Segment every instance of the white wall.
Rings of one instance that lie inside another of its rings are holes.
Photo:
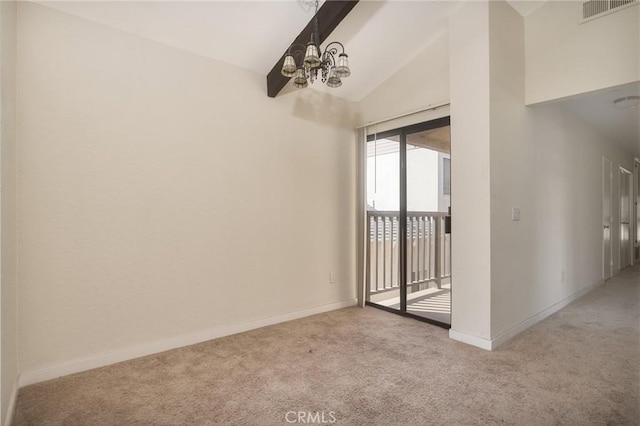
[[[492,339],[498,338],[503,333],[559,302],[600,282],[602,277],[602,155],[612,160],[616,169],[621,164],[629,169],[633,159],[586,124],[557,105],[546,105],[530,108],[524,106],[524,80],[525,66],[524,23],[520,15],[505,2],[492,2],[490,8],[491,54],[491,202]],[[619,204],[614,202],[613,217],[614,265],[618,265]],[[521,222],[511,222],[511,207],[521,208]],[[617,175],[614,182],[614,200],[619,199]]]
[[[31,3],[19,3],[18,81],[19,243],[19,316],[20,370],[27,372],[203,331],[355,299],[355,105],[312,90],[298,91],[272,99],[266,97],[264,76],[111,29]],[[338,284],[328,284],[330,270],[336,272]]]
[[[507,2],[495,2],[466,4],[451,20],[451,75],[452,157],[455,162],[452,170],[453,254],[452,289],[452,337],[490,350],[568,301],[602,281],[602,155],[628,168],[632,166],[632,158],[586,123],[579,120],[558,104],[525,107],[525,43],[523,19]],[[618,238],[619,208],[614,205],[614,241]],[[521,208],[521,221],[511,221],[512,207]],[[617,175],[614,182],[614,200],[618,195]],[[468,78],[468,69],[474,69],[474,79]],[[614,243],[614,263],[617,263],[617,247]]]
[[[491,282],[490,255],[491,251],[490,158],[489,23],[488,3],[484,2],[469,2],[460,8],[450,19],[450,82],[451,104],[451,175],[452,195],[451,199],[452,221],[452,314],[451,335],[462,334],[473,338],[489,339],[491,335],[491,299]]]
[[[580,24],[582,2],[551,0],[526,17],[525,24],[526,60],[526,104],[532,104],[619,85],[640,80],[640,6],[635,6]]]
[[[568,176],[557,172],[553,166],[558,160],[558,152],[564,154],[570,148],[561,141],[552,151],[544,150],[538,151],[529,137],[528,131],[537,131],[542,137],[548,129],[527,129],[526,110],[524,103],[525,73],[524,66],[524,20],[507,2],[492,2],[489,7],[490,64],[491,186],[491,337],[496,337],[496,328],[510,327],[554,303],[556,296],[548,293],[548,283],[541,279],[547,272],[548,265],[541,258],[546,254],[538,250],[547,245],[570,248],[565,231],[567,224],[559,220],[564,214],[565,200],[559,197],[560,188],[569,188],[565,180]],[[511,221],[511,207],[521,208],[522,220],[518,222]],[[546,204],[539,204],[538,195],[545,199]],[[525,318],[513,319],[513,312]],[[542,194],[536,191],[539,184]]]
[[[1,319],[1,338],[0,342],[1,352],[0,386],[1,392],[1,411],[0,424],[6,424],[5,419],[10,418],[17,378],[17,289],[16,204],[16,70],[16,2],[2,1],[0,5],[0,102],[1,184],[1,209],[0,213],[1,229],[1,253],[2,259],[0,272],[1,282],[0,301]]]
[[[375,122],[408,113],[434,105],[439,105],[449,101],[449,36],[445,34],[437,39],[415,58],[381,85],[360,101],[359,106],[361,117],[361,123]]]
[[[494,340],[557,303],[602,281],[602,155],[608,157],[617,165],[632,166],[632,158],[585,123],[577,119],[558,105],[546,105],[530,108],[524,106],[525,65],[524,24],[522,17],[505,2],[490,2],[491,118],[491,335]],[[614,241],[618,241],[619,223],[619,205],[614,205]],[[511,207],[521,208],[521,222],[511,221]],[[614,200],[618,199],[617,175],[614,182]],[[617,264],[618,247],[614,243],[614,264]]]

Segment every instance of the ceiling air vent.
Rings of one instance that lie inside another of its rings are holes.
[[[640,0],[589,0],[583,2],[582,15],[582,22],[583,22],[612,13],[627,7],[639,4]]]

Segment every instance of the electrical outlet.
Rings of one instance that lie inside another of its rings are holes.
[[[334,272],[330,272],[329,277],[329,283],[333,284],[336,283],[336,273]]]

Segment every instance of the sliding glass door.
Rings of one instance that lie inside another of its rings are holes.
[[[367,278],[368,284],[367,301],[395,310],[399,309],[401,288],[400,283],[400,260],[403,247],[399,244],[401,232],[400,227],[400,156],[401,152],[399,131],[392,131],[379,135],[375,135],[367,141],[367,210],[369,242],[367,249]]]
[[[368,225],[366,301],[370,305],[445,326],[450,324],[450,148],[449,117],[371,135],[367,138],[367,215]]]
[[[439,122],[423,124],[405,129],[406,135],[406,149],[407,239],[407,272],[406,279],[407,295],[406,312],[424,318],[445,324],[450,324],[450,233],[448,233],[448,220],[450,204],[450,135],[449,119],[445,119]]]

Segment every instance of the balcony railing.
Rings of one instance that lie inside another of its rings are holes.
[[[432,283],[441,288],[442,280],[451,277],[451,253],[450,234],[445,233],[445,219],[449,214],[438,212],[407,212],[407,229],[405,241],[406,247],[407,270],[406,285],[416,290],[428,287]],[[398,259],[399,255],[398,235],[399,229],[399,212],[383,211],[367,211],[367,217],[369,241],[367,251],[367,289],[369,294],[378,293],[399,289]]]

